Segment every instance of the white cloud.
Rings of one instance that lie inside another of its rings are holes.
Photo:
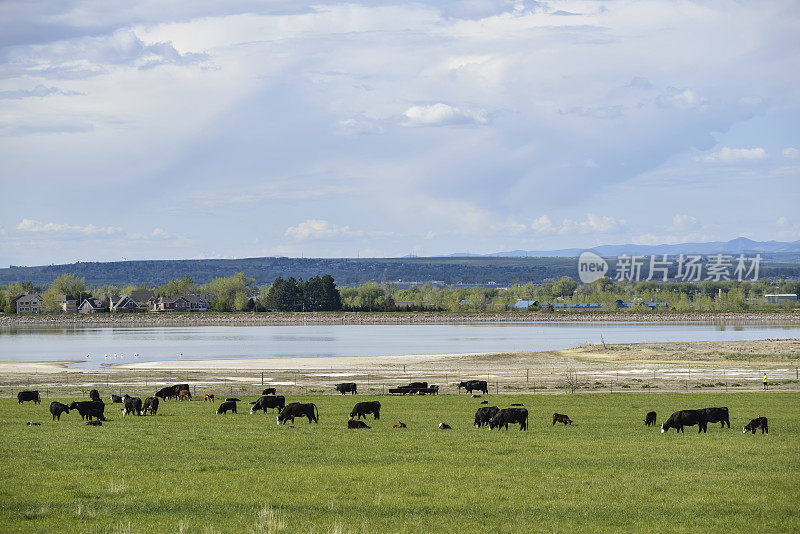
[[[122,228],[117,226],[110,226],[100,227],[90,224],[84,226],[55,223],[42,223],[38,221],[29,219],[24,219],[17,225],[17,229],[26,232],[37,232],[75,234],[92,235],[113,235],[122,233]]]
[[[730,148],[726,146],[717,151],[703,156],[698,156],[694,158],[697,161],[708,163],[731,163],[745,161],[757,161],[767,158],[767,152],[762,148]]]
[[[600,216],[589,213],[584,221],[578,221],[570,219],[564,219],[560,225],[554,225],[549,217],[545,215],[540,217],[531,223],[530,228],[535,232],[541,234],[559,234],[561,235],[573,233],[606,233],[614,231],[625,225],[625,221],[608,216]]]
[[[348,226],[341,226],[333,225],[325,220],[313,219],[309,219],[298,224],[287,228],[284,235],[299,241],[337,237],[360,234],[360,232],[352,232]]]
[[[599,167],[599,164],[597,163],[592,159],[587,159],[584,163],[584,167],[590,168],[594,168]]]
[[[787,147],[782,150],[782,157],[789,159],[800,159],[800,152],[797,148],[791,147]]]
[[[149,233],[131,233],[127,235],[128,238],[133,239],[141,240],[146,239],[169,239],[177,237],[161,228],[155,228]]]
[[[425,105],[413,106],[407,109],[403,114],[406,119],[404,124],[408,126],[435,126],[444,125],[467,124],[471,123],[484,124],[487,122],[485,114],[465,110],[442,103],[437,103],[430,105]]]
[[[697,226],[697,220],[695,217],[685,214],[676,214],[673,218],[673,223],[669,230],[676,231],[685,231],[696,226]]]
[[[658,104],[665,107],[672,107],[683,110],[701,109],[707,106],[708,100],[700,96],[690,89],[681,89],[669,88],[665,94],[659,96],[657,99]]]
[[[787,218],[785,217],[779,217],[776,221],[776,226],[780,228],[784,228],[788,226],[789,222]]]

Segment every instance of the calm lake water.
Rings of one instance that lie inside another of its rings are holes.
[[[82,328],[0,329],[0,361],[23,362],[66,360],[81,360],[75,367],[98,368],[105,364],[186,359],[353,356],[521,351],[563,349],[591,342],[598,343],[603,339],[610,343],[638,342],[743,340],[800,337],[800,326],[742,326],[633,324],[615,323],[566,323],[451,325],[350,325],[165,327],[143,328]]]

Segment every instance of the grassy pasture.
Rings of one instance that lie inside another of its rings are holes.
[[[502,407],[520,401],[530,410],[529,432],[477,430],[470,425],[480,400],[452,394],[435,397],[380,397],[383,418],[369,430],[346,430],[346,420],[353,403],[374,396],[296,396],[287,400],[314,401],[320,409],[320,425],[297,420],[293,428],[276,426],[275,415],[249,415],[246,401],[237,415],[216,416],[213,407],[200,401],[162,403],[157,417],[121,417],[118,405],[106,404],[108,421],[102,428],[85,427],[76,411],[62,417],[61,422],[50,422],[49,401],[70,399],[55,397],[18,406],[15,399],[0,399],[0,530],[4,532],[353,532],[708,531],[743,531],[798,532],[800,523],[800,393],[708,393],[665,394],[509,395],[483,397]],[[715,423],[701,436],[694,426],[681,435],[643,427],[644,413],[657,410],[659,425],[675,409],[729,406],[733,428],[722,430]],[[769,416],[770,435],[742,435],[741,426],[757,415]],[[551,426],[552,412],[567,413],[575,423],[571,427]],[[452,432],[435,429],[441,420],[453,426]],[[408,424],[407,430],[390,429],[399,419]],[[26,421],[41,421],[41,427],[27,427]]]

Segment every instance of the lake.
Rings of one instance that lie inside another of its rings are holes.
[[[800,327],[759,325],[726,326],[697,324],[592,323],[574,323],[423,325],[314,325],[292,326],[228,326],[117,328],[0,328],[0,362],[25,362],[79,360],[73,367],[98,368],[106,364],[187,359],[194,360],[232,358],[354,356],[556,350],[604,341],[608,343],[688,341],[727,341],[800,337]]]

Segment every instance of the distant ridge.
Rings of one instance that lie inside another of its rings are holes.
[[[552,257],[573,258],[578,256],[587,249],[603,257],[616,257],[623,254],[632,255],[638,255],[667,254],[671,255],[684,254],[766,254],[800,254],[800,240],[792,242],[766,241],[755,241],[744,237],[740,237],[726,242],[721,241],[692,243],[645,245],[628,244],[620,245],[603,245],[586,249],[578,248],[571,248],[545,251],[539,250],[530,251],[518,250],[481,255],[456,253],[449,256],[454,257]]]

